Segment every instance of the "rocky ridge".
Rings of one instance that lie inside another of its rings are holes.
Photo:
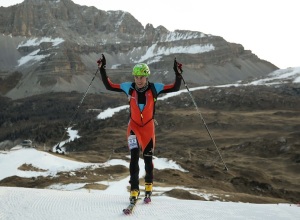
[[[161,26],[154,28],[152,24],[147,24],[145,27],[128,12],[120,11],[104,11],[96,8],[77,5],[70,0],[26,0],[20,4],[5,8],[0,7],[0,61],[1,67],[0,72],[3,84],[12,75],[18,72],[22,77],[16,78],[15,86],[0,90],[2,95],[15,99],[43,93],[64,91],[68,92],[75,91],[84,92],[97,68],[96,61],[102,52],[106,55],[108,62],[107,66],[108,72],[113,80],[131,80],[130,72],[133,65],[138,62],[144,62],[150,65],[153,75],[152,81],[169,82],[173,80],[172,67],[173,60],[176,56],[184,65],[187,81],[193,85],[208,85],[223,84],[265,75],[278,68],[275,65],[260,59],[249,50],[245,50],[242,45],[228,42],[221,37],[194,31],[182,30],[168,31],[165,27]],[[92,93],[105,92],[104,88],[98,77],[96,86],[90,89]]]

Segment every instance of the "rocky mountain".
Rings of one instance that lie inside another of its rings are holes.
[[[186,81],[192,85],[210,85],[230,83],[239,80],[246,80],[253,77],[263,76],[279,68],[269,62],[260,59],[249,50],[245,50],[242,45],[228,42],[221,37],[194,31],[180,30],[170,31],[161,25],[155,29],[151,23],[144,26],[129,13],[124,11],[105,11],[92,7],[80,6],[69,0],[25,0],[21,3],[10,7],[0,7],[0,95],[15,99],[51,92],[68,92],[72,91],[85,92],[97,68],[96,61],[103,52],[107,58],[107,68],[110,76],[114,81],[131,80],[131,67],[138,62],[148,63],[152,71],[152,81],[169,82],[173,80],[172,65],[174,57],[183,63],[186,76]],[[98,93],[105,90],[98,76],[90,89],[90,93]]]

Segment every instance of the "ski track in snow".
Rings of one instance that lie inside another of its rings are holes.
[[[129,216],[124,215],[122,211],[129,203],[128,196],[99,193],[96,191],[63,191],[44,189],[16,188],[12,187],[0,187],[0,220],[18,220],[22,219],[39,220],[63,220],[70,219],[75,220],[83,219],[94,220],[92,219],[111,220],[129,218],[129,219],[158,220],[160,219],[165,220],[170,219],[175,220],[192,219],[228,219],[232,220],[237,219],[284,219],[288,220],[297,219],[300,215],[300,208],[295,205],[283,204],[255,204],[247,203],[217,202],[190,200],[181,200],[163,196],[153,196],[151,204],[145,204],[140,200],[133,214]]]

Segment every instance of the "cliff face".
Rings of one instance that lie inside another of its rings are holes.
[[[175,57],[183,63],[187,81],[193,85],[208,85],[229,83],[254,77],[263,76],[278,68],[272,64],[260,59],[250,51],[244,50],[243,45],[226,42],[222,37],[204,34],[200,32],[179,30],[171,32],[162,26],[155,28],[150,24],[144,26],[129,13],[122,11],[103,11],[96,8],[76,5],[70,0],[25,0],[23,3],[5,8],[0,6],[0,72],[3,82],[15,72],[22,73],[22,78],[18,77],[16,87],[2,91],[2,95],[13,98],[19,98],[47,92],[64,91],[85,91],[86,87],[97,68],[96,61],[103,52],[106,56],[108,62],[107,66],[108,72],[113,80],[131,80],[130,74],[132,66],[138,62],[145,62],[149,65],[153,74],[152,81],[171,82],[173,78],[172,64]],[[106,91],[98,81],[91,91],[96,92]]]

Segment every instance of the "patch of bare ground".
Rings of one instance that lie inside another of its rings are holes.
[[[196,195],[191,194],[190,192],[185,190],[179,189],[173,189],[171,190],[164,193],[164,194],[168,196],[180,199],[193,200],[206,200]]]
[[[35,167],[31,164],[27,164],[25,163],[18,167],[19,170],[26,171],[35,171],[40,172],[44,172],[47,171],[36,167]]]

